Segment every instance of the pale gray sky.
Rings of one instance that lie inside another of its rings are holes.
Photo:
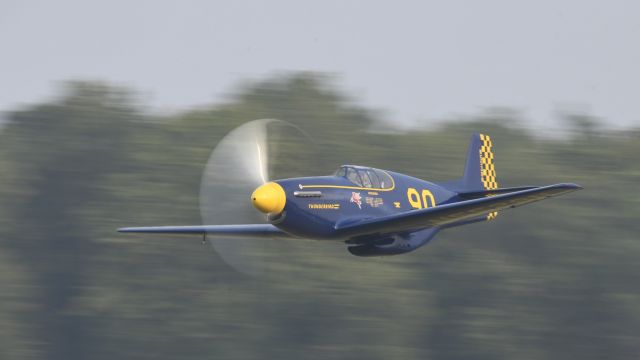
[[[386,110],[388,119],[404,124],[419,120],[478,113],[482,107],[501,106],[516,107],[542,127],[550,124],[558,107],[586,107],[615,126],[640,125],[640,2],[634,1],[339,1],[148,1],[120,0],[98,1],[76,0],[38,1],[0,0],[0,111],[13,109],[19,104],[38,101],[54,94],[56,81],[80,78],[102,79],[134,87],[152,95],[148,101],[155,107],[172,110],[219,101],[241,80],[262,78],[279,71],[307,70],[332,72],[340,76],[342,87],[366,105]]]

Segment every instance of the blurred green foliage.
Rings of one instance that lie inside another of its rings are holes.
[[[362,108],[336,89],[331,79],[317,73],[286,74],[244,87],[225,103],[168,116],[146,114],[131,91],[99,83],[69,82],[60,98],[11,113],[0,133],[0,359],[245,359],[250,358],[395,359],[567,359],[637,358],[640,354],[640,249],[638,217],[640,213],[640,131],[617,132],[599,127],[588,117],[569,118],[570,133],[561,139],[545,139],[523,129],[517,113],[501,110],[427,130],[385,131],[375,112]],[[246,121],[259,118],[277,118],[297,124],[315,139],[311,161],[284,164],[276,177],[329,174],[341,163],[371,165],[435,181],[459,177],[471,131],[490,133],[494,139],[498,180],[502,186],[578,182],[586,190],[500,214],[496,221],[443,231],[433,243],[413,253],[389,258],[357,258],[347,254],[344,244],[305,244],[292,262],[285,256],[270,265],[286,276],[277,278],[250,278],[233,270],[198,239],[127,236],[114,233],[117,226],[199,224],[198,193],[201,174],[211,150],[227,132]]]

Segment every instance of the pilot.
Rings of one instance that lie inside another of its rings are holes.
[[[369,177],[366,173],[360,172],[361,178],[362,178],[363,186],[367,188],[371,188],[372,186],[371,181]]]

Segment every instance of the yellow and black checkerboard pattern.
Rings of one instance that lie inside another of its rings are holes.
[[[495,168],[493,160],[494,160],[494,155],[492,151],[492,143],[490,138],[488,135],[480,134],[481,145],[479,151],[480,163],[481,179],[484,189],[487,190],[497,189],[498,187]],[[493,212],[487,215],[487,220],[493,220],[497,216],[497,212]]]

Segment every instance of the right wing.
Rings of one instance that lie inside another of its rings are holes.
[[[249,237],[272,238],[292,238],[291,235],[270,224],[243,224],[241,225],[213,225],[191,226],[167,226],[145,227],[129,227],[117,229],[119,233],[139,233],[193,235],[202,235],[206,234],[215,237]]]
[[[336,229],[340,236],[349,237],[377,234],[385,234],[410,232],[426,228],[444,226],[492,212],[523,205],[555,196],[581,189],[580,185],[566,183],[552,185],[523,190],[492,196],[446,204],[424,209],[414,210],[396,214],[353,222],[338,224]]]

